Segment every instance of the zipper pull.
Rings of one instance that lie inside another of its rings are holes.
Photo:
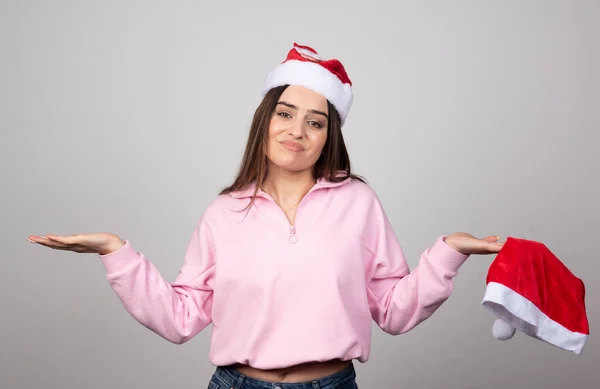
[[[290,234],[289,239],[288,237],[290,243],[294,244],[298,242],[298,238],[296,234],[295,226],[294,225],[290,225]]]

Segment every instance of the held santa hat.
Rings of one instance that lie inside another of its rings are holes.
[[[532,337],[576,354],[581,354],[589,334],[589,329],[585,305],[585,287],[583,281],[575,276],[543,243],[509,237],[489,268],[482,305],[498,317],[492,328],[493,335],[496,339],[505,340],[512,338],[517,329]]]
[[[269,72],[266,78],[262,93],[263,97],[272,88],[284,85],[296,85],[306,87],[324,96],[336,109],[339,113],[342,126],[346,120],[353,100],[352,84],[341,62],[336,59],[323,59],[312,47],[295,44],[289,52],[286,59]]]

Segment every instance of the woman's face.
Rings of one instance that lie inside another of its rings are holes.
[[[308,89],[298,86],[289,86],[281,96],[270,121],[267,146],[267,157],[271,163],[283,169],[296,172],[311,169],[320,156],[327,139],[328,111],[327,100],[321,95]]]

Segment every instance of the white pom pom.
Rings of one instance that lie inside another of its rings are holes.
[[[501,319],[497,319],[493,324],[492,333],[494,337],[499,340],[507,340],[513,337],[516,331],[516,329],[512,326]]]

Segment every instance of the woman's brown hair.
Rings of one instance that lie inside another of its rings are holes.
[[[242,190],[252,183],[256,182],[253,198],[264,181],[267,174],[267,162],[266,151],[270,121],[280,97],[288,85],[272,88],[265,96],[255,112],[251,125],[248,139],[237,177],[231,185],[223,189],[220,194],[228,194],[234,191]],[[333,105],[327,101],[329,114],[327,139],[320,157],[315,164],[313,174],[316,179],[321,178],[334,182],[340,182],[350,177],[365,182],[363,178],[352,173],[350,160],[342,134],[339,114]]]

